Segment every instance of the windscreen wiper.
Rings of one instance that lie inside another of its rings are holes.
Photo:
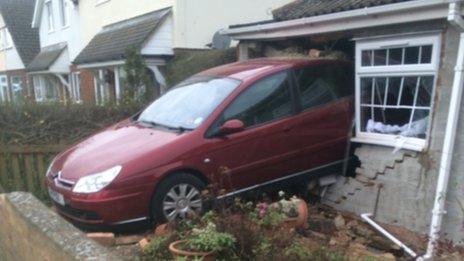
[[[179,131],[181,133],[188,131],[194,130],[192,128],[188,128],[181,126],[175,127],[166,125],[151,121],[140,121],[140,122],[151,125],[151,126],[156,127],[160,127],[171,130]]]
[[[188,131],[192,131],[194,129],[190,128],[188,128],[181,126],[177,126],[179,127],[168,127],[173,130],[177,130],[181,133]]]

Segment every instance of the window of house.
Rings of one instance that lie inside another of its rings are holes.
[[[80,103],[81,101],[80,81],[80,72],[74,72],[72,73],[71,74],[71,98],[72,98],[74,102]]]
[[[244,123],[247,128],[287,117],[293,113],[293,106],[288,77],[288,72],[281,72],[261,80],[243,92],[230,106],[224,111],[219,125],[230,119],[238,119],[244,122]]]
[[[7,76],[5,75],[0,75],[0,101],[4,103],[10,101],[10,95],[8,85]]]
[[[10,78],[11,84],[11,89],[14,101],[17,102],[21,101],[23,97],[23,89],[22,78],[19,76],[13,76]]]
[[[45,2],[45,7],[47,18],[47,22],[48,30],[49,32],[53,32],[55,28],[54,26],[54,22],[53,7],[52,2],[53,1],[49,0]]]
[[[61,23],[62,27],[66,27],[69,26],[69,9],[70,11],[69,4],[69,0],[61,0],[59,1],[60,7],[60,11]]]
[[[426,146],[433,105],[434,91],[439,62],[440,39],[438,35],[430,35],[426,36],[412,36],[408,37],[377,40],[359,40],[356,45],[356,136],[354,140],[364,142],[399,147],[415,150],[422,150]]]
[[[33,76],[33,81],[35,97],[36,101],[38,102],[57,101],[59,98],[59,93],[56,87],[57,83],[52,80],[51,78],[52,77],[39,75],[40,76]]]
[[[95,94],[96,104],[99,105],[103,105],[107,104],[110,100],[110,96],[108,84],[107,85],[106,71],[105,69],[101,69],[97,71],[96,77],[94,77],[94,82]]]

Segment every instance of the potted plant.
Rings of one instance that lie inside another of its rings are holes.
[[[210,260],[215,260],[217,253],[228,248],[234,247],[236,240],[233,236],[227,233],[218,232],[214,223],[210,222],[203,228],[195,228],[182,239],[174,242],[169,245],[169,250],[175,259],[190,260],[196,260],[198,259],[207,261]]]
[[[278,201],[269,205],[270,204],[264,203],[259,203],[257,206],[257,210],[259,218],[261,219],[260,224],[267,226],[271,226],[275,227],[282,223],[284,223],[291,227],[300,228],[307,228],[308,208],[305,201],[295,196],[289,199],[285,199],[285,193],[280,190],[279,195],[281,199]]]

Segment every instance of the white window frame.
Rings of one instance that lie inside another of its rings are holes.
[[[109,101],[109,93],[107,84],[105,81],[105,69],[98,69],[97,71],[98,75],[97,78],[95,74],[94,79],[94,87],[95,99],[96,105],[100,105],[102,106],[108,103]],[[99,84],[102,83],[104,84]]]
[[[33,76],[33,81],[34,93],[36,102],[44,102],[45,100],[45,93],[42,76]]]
[[[10,91],[8,83],[8,79],[7,75],[0,75],[0,102],[6,103],[11,101]],[[2,81],[3,79],[4,81],[4,82]]]
[[[53,8],[53,1],[51,0],[47,0],[44,4],[46,13],[47,17],[46,15],[47,20],[48,32],[51,33],[55,31],[54,15]]]
[[[70,11],[69,0],[59,0],[60,13],[60,17],[61,23],[62,28],[66,28],[69,27],[70,23]]]
[[[82,102],[81,97],[81,90],[80,88],[81,84],[80,76],[80,72],[72,72],[70,76],[71,82],[71,96],[74,102],[79,103],[81,103]]]
[[[414,35],[373,39],[361,39],[356,41],[356,57],[355,62],[356,66],[355,89],[355,101],[356,133],[352,141],[357,142],[402,148],[417,151],[422,151],[427,147],[430,136],[431,120],[433,115],[434,97],[439,68],[441,44],[441,34],[430,34]],[[370,133],[361,131],[361,77],[419,76],[432,75],[434,76],[430,109],[429,120],[425,139],[395,135],[374,133]],[[431,63],[427,64],[412,64],[375,66],[362,66],[362,50],[370,50],[394,48],[400,48],[412,46],[422,46],[424,45],[432,45]]]

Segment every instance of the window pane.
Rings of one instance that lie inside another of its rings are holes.
[[[62,26],[67,26],[68,24],[68,10],[67,1],[69,0],[60,0],[60,9],[61,20]]]
[[[401,105],[413,106],[414,104],[414,99],[416,90],[417,82],[417,78],[419,77],[404,77],[404,82],[401,100],[400,106]]]
[[[375,50],[374,53],[374,64],[375,66],[379,66],[386,65],[387,50],[385,49],[381,50]]]
[[[362,78],[361,81],[361,103],[364,104],[372,104],[372,84],[373,78]]]
[[[398,65],[402,64],[402,62],[403,48],[395,48],[393,49],[389,49],[389,59],[388,64],[391,65]]]
[[[432,76],[424,76],[422,77],[421,78],[418,92],[417,103],[416,101],[416,106],[421,106],[430,107],[431,105],[431,100],[433,87],[434,77]]]
[[[428,45],[426,46],[422,46],[421,61],[422,64],[426,64],[431,63],[432,49],[432,45]]]
[[[395,135],[400,135],[402,131],[406,130],[409,126],[410,117],[413,109],[387,109],[366,107],[362,107],[361,112],[361,130],[366,132],[373,133],[379,133]]]
[[[362,66],[372,66],[372,51],[370,50],[366,50],[368,51],[362,51]]]
[[[244,122],[247,127],[253,126],[285,117],[292,114],[292,102],[289,88],[287,72],[282,72],[264,79],[260,81],[248,89],[237,98],[224,112],[222,122],[232,119],[238,119]]]
[[[386,105],[397,105],[398,101],[399,91],[400,93],[401,81],[402,77],[390,77],[388,80],[388,90],[386,102]]]
[[[423,110],[415,109],[411,124],[408,124],[407,128],[406,129],[402,131],[401,135],[408,137],[410,137],[425,138],[428,129],[429,119],[429,115],[430,111],[428,110]]]
[[[384,103],[384,100],[386,88],[386,78],[382,77],[380,77],[374,79],[374,104],[381,105],[385,104]]]
[[[409,47],[405,48],[405,64],[418,64],[419,62],[419,47]]]

